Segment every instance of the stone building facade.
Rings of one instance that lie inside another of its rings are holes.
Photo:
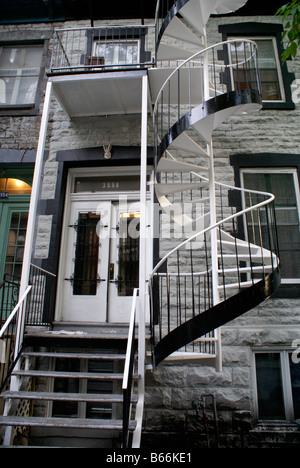
[[[142,443],[146,447],[161,445],[174,448],[227,447],[292,446],[299,443],[299,432],[295,420],[300,419],[300,387],[297,342],[300,338],[300,261],[296,259],[299,276],[283,284],[274,297],[222,327],[222,373],[200,361],[163,362],[153,371],[146,372],[146,388]],[[111,162],[119,159],[121,166],[128,153],[136,162],[141,140],[139,115],[109,115],[69,119],[56,98],[52,96],[47,134],[42,181],[36,224],[32,261],[42,268],[57,273],[62,218],[61,193],[66,182],[66,167],[91,166],[93,161],[101,161],[111,167],[104,159],[102,147],[108,138],[113,150]],[[282,105],[267,105],[254,114],[232,117],[215,130],[213,137],[216,180],[233,186],[240,183],[240,169],[255,169],[269,174],[274,168],[279,174],[289,170],[299,185],[300,157],[300,64],[298,56],[281,67],[288,92]],[[47,78],[55,29],[89,27],[89,20],[75,21],[0,25],[0,43],[5,44],[20,43],[24,40],[43,45],[42,69],[43,76],[39,83],[38,105],[29,109],[7,109],[0,104],[0,159],[1,177],[12,177],[30,180],[33,174],[35,154],[38,140]],[[262,39],[271,25],[268,37],[279,37],[282,18],[270,16],[218,16],[210,18],[207,25],[208,44],[217,43],[235,33],[232,25],[239,25],[238,34]],[[269,408],[263,390],[259,389],[268,366],[271,370],[266,385],[283,392],[283,397],[276,395],[278,407]],[[139,20],[97,20],[97,26],[124,25],[139,25]],[[148,125],[149,166],[153,165],[152,149],[154,136],[151,116],[149,114]],[[300,229],[300,209],[299,186],[295,185],[296,221]],[[150,32],[149,44],[154,50],[154,33]],[[298,242],[294,250],[295,258],[300,255]],[[154,20],[148,17],[143,24],[152,25]],[[281,383],[276,381],[272,387],[274,378],[282,379]],[[288,364],[294,359],[293,370]],[[194,162],[192,157],[185,162]],[[293,381],[289,381],[291,370]],[[266,417],[260,415],[266,410]]]

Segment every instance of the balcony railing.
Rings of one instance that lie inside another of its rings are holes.
[[[50,71],[52,74],[57,73],[65,73],[105,71],[120,69],[132,69],[153,66],[151,51],[154,47],[149,48],[149,31],[153,31],[150,37],[154,37],[154,26],[139,26],[131,25],[129,26],[112,26],[93,28],[84,28],[64,29],[56,30],[54,34]]]

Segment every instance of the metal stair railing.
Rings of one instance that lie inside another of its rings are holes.
[[[217,228],[219,247],[218,269],[219,281],[220,302],[224,303],[234,296],[238,296],[244,289],[266,281],[271,274],[279,268],[279,259],[276,222],[274,207],[274,195],[267,193],[247,190],[229,186],[224,184],[218,184],[221,189],[227,189],[229,193],[236,190],[238,194],[247,199],[245,209],[230,206],[224,206],[224,193],[219,194],[220,200],[223,200],[223,206],[220,206],[220,220],[214,225],[207,227],[187,238],[165,254],[152,271],[149,280],[149,286],[151,301],[151,315],[154,350],[154,361],[156,365],[163,359],[179,349],[206,354],[215,355],[216,336],[210,333],[217,327],[211,328],[211,324],[207,321],[207,329],[205,334],[200,334],[196,338],[203,338],[195,343],[195,338],[189,340],[186,335],[180,338],[180,332],[174,335],[170,348],[162,351],[157,356],[155,350],[158,344],[164,340],[166,336],[188,322],[193,326],[193,319],[214,307],[212,299],[210,233]],[[221,316],[219,327],[222,323]]]
[[[27,298],[32,286],[28,286],[2,327],[0,331],[0,341],[2,349],[2,354],[5,358],[3,364],[3,372],[1,376],[0,389],[1,391],[3,389],[16,363],[19,358],[23,340],[24,330],[26,304]]]
[[[138,289],[134,289],[133,296],[129,326],[128,339],[127,345],[123,380],[122,384],[123,398],[123,425],[122,444],[122,448],[129,448],[129,423],[131,415],[131,398],[133,387],[133,378],[135,358],[136,348],[135,337],[136,325],[136,321],[137,299]]]
[[[54,291],[56,275],[32,264],[30,265],[29,282],[23,294],[9,315],[3,323],[0,332],[1,358],[2,364],[0,386],[1,391],[7,385],[10,375],[16,364],[19,358],[22,347],[24,332],[26,326],[50,325],[53,319],[53,302],[55,298]]]
[[[208,107],[215,100],[222,95],[229,100],[231,91],[237,91],[241,96],[249,94],[253,96],[257,95],[258,104],[261,90],[257,60],[257,47],[255,41],[237,38],[215,44],[199,51],[180,64],[169,76],[162,85],[155,102],[153,113],[153,118],[155,133],[155,139],[159,145],[165,136],[173,133],[173,127],[180,125],[181,119],[188,119],[192,117],[193,110],[197,108],[203,111],[202,117],[209,115],[210,111]]]
[[[145,67],[152,67],[153,63],[148,42],[148,31],[154,30],[154,25],[111,25],[107,26],[69,28],[65,29],[58,29],[54,32],[52,52],[50,67],[50,73],[56,74],[85,72],[127,70],[125,69],[135,70]]]

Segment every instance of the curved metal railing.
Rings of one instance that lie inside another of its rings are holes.
[[[217,203],[219,207],[219,220],[213,225],[205,226],[209,213],[209,206],[205,207],[202,218],[197,219],[204,227],[179,243],[176,239],[166,241],[167,251],[152,271],[149,280],[149,288],[152,301],[152,322],[154,347],[169,334],[188,322],[199,315],[213,307],[212,274],[212,262],[210,246],[212,232],[217,230],[218,248],[218,274],[220,302],[224,303],[234,296],[238,296],[244,289],[266,281],[269,276],[279,267],[279,257],[273,194],[233,187],[218,182]],[[186,341],[186,337],[172,340],[172,346],[165,351],[168,355],[184,346],[184,350],[214,356],[216,340],[213,330],[209,330],[199,341]],[[161,355],[156,357],[156,364],[166,355],[160,350]],[[193,173],[193,177],[207,179],[203,176]],[[170,249],[171,241],[176,245]],[[228,199],[229,203],[223,204]],[[164,242],[162,238],[162,250]]]
[[[260,105],[261,88],[257,60],[257,46],[253,40],[235,38],[210,46],[196,53],[179,65],[169,76],[162,85],[155,102],[153,116],[156,142],[160,142],[167,133],[184,117],[189,118],[195,108],[204,109],[211,100],[223,96],[228,98],[231,91],[237,91],[241,94],[249,93],[257,95],[257,101]]]

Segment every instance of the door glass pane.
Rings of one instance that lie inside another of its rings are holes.
[[[120,213],[119,228],[119,240],[118,263],[119,267],[118,278],[118,292],[119,296],[133,296],[133,289],[138,287],[139,281],[139,244],[140,212],[132,213]]]
[[[98,274],[99,254],[99,238],[96,229],[97,225],[100,220],[100,215],[92,212],[86,213],[79,213],[78,221],[75,227],[77,231],[77,237],[75,249],[75,257],[74,261],[75,265],[73,283],[73,295],[96,295],[97,291],[97,287],[100,279]]]
[[[258,403],[259,419],[268,420],[281,420],[285,419],[285,415],[283,397],[282,379],[281,375],[280,354],[278,353],[258,353],[255,355],[256,361],[257,391],[258,397]]]
[[[99,177],[76,177],[74,187],[74,193],[85,193],[106,192],[125,191],[140,190],[140,180],[138,176],[101,176]]]
[[[281,266],[281,274],[282,278],[300,278],[300,224],[296,193],[295,189],[294,176],[292,173],[243,173],[244,183],[244,187],[250,189],[269,192],[275,194],[275,208]],[[249,206],[249,195],[245,195],[246,201],[246,206]],[[252,204],[256,201],[252,194]]]
[[[31,186],[25,182],[19,179],[9,178],[1,178],[0,181],[0,190],[1,198],[6,198],[2,195],[5,194],[13,194],[11,195],[18,194],[31,194]]]
[[[294,410],[294,418],[296,419],[300,419],[300,363],[294,363],[290,355],[289,363],[290,362],[291,383],[292,389],[292,394]]]
[[[13,276],[20,278],[21,276],[22,263],[23,259],[25,241],[28,213],[26,212],[13,212],[11,218],[10,228],[8,237],[5,262],[4,273],[8,275]]]

